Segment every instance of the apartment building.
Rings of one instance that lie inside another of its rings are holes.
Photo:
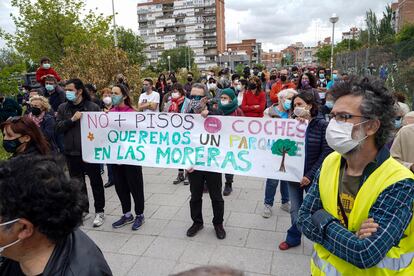
[[[190,47],[195,53],[194,59],[199,69],[207,69],[217,65],[218,61],[218,55],[224,52],[226,44],[225,35],[224,0],[150,0],[152,1],[137,4],[139,32],[147,44],[146,53],[148,60],[148,64],[156,64],[163,51],[181,47]]]

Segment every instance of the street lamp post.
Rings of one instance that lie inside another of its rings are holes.
[[[220,52],[219,57],[219,67],[221,67],[222,66],[221,61],[222,54]]]
[[[330,61],[331,75],[331,79],[333,79],[333,64],[334,46],[334,41],[335,27],[335,23],[337,23],[339,19],[339,17],[334,13],[332,15],[329,20],[332,24],[332,33],[331,50],[331,57]]]
[[[230,48],[228,48],[228,63],[230,67],[231,70],[231,55],[230,57],[232,49]]]
[[[112,0],[112,6],[113,16],[113,20],[114,36],[114,41],[115,47],[118,47],[118,43],[117,36],[116,28],[115,15],[114,0]]]
[[[169,69],[169,73],[171,73],[171,63],[170,62],[171,56],[167,56]]]

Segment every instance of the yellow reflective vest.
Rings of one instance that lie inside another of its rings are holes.
[[[311,260],[311,271],[313,276],[341,276],[339,275],[366,276],[398,275],[405,276],[414,275],[414,219],[412,219],[404,233],[404,235],[397,246],[391,248],[384,259],[379,262],[376,266],[366,269],[361,269],[347,262],[331,253],[321,245],[315,243],[314,250]],[[388,187],[404,179],[414,179],[414,174],[391,157],[382,164],[369,176],[360,189],[355,199],[353,208],[348,218],[348,230],[354,232],[358,231],[361,225],[368,217],[368,213],[380,194]],[[322,204],[324,209],[339,220],[338,209],[338,192],[341,158],[340,153],[334,152],[327,157],[323,163],[320,174],[319,183],[319,190]]]

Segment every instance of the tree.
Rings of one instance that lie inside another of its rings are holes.
[[[414,40],[414,24],[406,24],[408,25],[404,25],[402,29],[397,33],[396,38],[397,42],[401,42],[405,41]]]
[[[239,63],[235,68],[235,72],[241,76],[243,75],[243,72],[245,65],[244,65],[241,63]]]
[[[26,57],[37,62],[43,56],[47,56],[57,63],[65,54],[65,48],[70,47],[75,47],[93,40],[95,43],[104,44],[112,43],[109,37],[109,24],[111,17],[103,17],[102,14],[96,15],[91,9],[85,17],[81,18],[85,4],[80,0],[39,0],[35,1],[27,0],[12,0],[10,4],[18,9],[18,14],[11,15],[17,30],[14,35],[2,32],[2,36],[7,42],[9,46],[15,49]]]
[[[279,170],[281,172],[286,172],[285,163],[286,153],[290,156],[296,156],[298,149],[296,141],[293,141],[289,139],[279,139],[274,143],[273,144],[271,150],[272,150],[272,154],[282,156],[282,159],[281,164]]]
[[[86,83],[92,83],[96,85],[99,90],[112,84],[114,84],[116,75],[121,72],[126,78],[132,91],[140,91],[139,88],[141,84],[140,75],[140,70],[138,65],[134,65],[129,62],[127,53],[121,49],[116,49],[113,45],[107,46],[103,46],[98,43],[91,43],[81,45],[77,47],[72,47],[66,48],[66,55],[62,60],[58,68],[61,75],[64,79],[68,79],[77,77],[81,79]]]
[[[117,27],[118,46],[127,53],[130,63],[140,65],[144,64],[146,57],[144,51],[146,46],[144,41],[142,37],[136,34],[130,29],[126,29],[123,27]]]
[[[191,48],[187,47],[179,47],[179,48],[167,50],[162,53],[159,63],[157,64],[157,68],[162,71],[169,71],[169,65],[168,56],[170,56],[171,71],[175,72],[176,71],[182,68],[188,68],[188,59],[190,55],[190,59],[191,67],[193,70],[194,66],[194,58],[195,54]]]
[[[23,58],[14,51],[10,49],[2,48],[4,49],[0,49],[0,92],[9,95],[16,95],[18,92],[18,88],[21,83],[22,79],[21,75],[25,72],[26,66]]]
[[[331,46],[329,45],[325,45],[321,47],[317,50],[316,57],[317,57],[320,64],[325,67],[329,65],[330,58],[331,56]]]

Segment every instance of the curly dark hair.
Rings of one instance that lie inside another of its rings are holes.
[[[377,148],[381,148],[390,140],[394,127],[393,123],[396,116],[394,107],[395,101],[392,92],[387,89],[384,84],[384,81],[376,77],[365,77],[351,76],[348,81],[335,82],[335,83],[332,89],[332,93],[335,101],[344,96],[350,95],[353,96],[360,96],[363,98],[360,109],[362,115],[370,119],[379,120],[380,126],[375,137],[375,141]]]
[[[298,81],[297,90],[302,89],[303,89],[301,82],[303,77],[303,75],[305,75],[307,76],[309,80],[309,84],[312,88],[316,88],[317,86],[317,84],[316,79],[314,75],[310,73],[305,73],[301,75],[300,76]]]
[[[82,223],[82,217],[87,201],[86,197],[81,190],[81,183],[70,179],[63,170],[64,164],[63,160],[53,156],[25,155],[0,163],[0,216],[3,222],[12,220],[18,218],[22,218],[26,219],[32,223],[37,231],[43,234],[52,242],[57,242],[61,240],[69,234]]]

